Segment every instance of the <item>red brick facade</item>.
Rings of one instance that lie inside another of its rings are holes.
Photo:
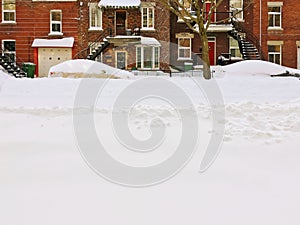
[[[35,38],[50,39],[68,37],[74,37],[75,40],[73,49],[74,55],[78,50],[78,20],[76,19],[78,16],[78,1],[58,2],[32,1],[31,0],[16,0],[16,22],[6,23],[0,18],[0,41],[7,40],[15,40],[15,45],[17,57],[16,56],[17,63],[28,62],[34,62],[34,48],[31,47]],[[59,36],[53,36],[49,35],[50,31],[50,10],[62,10],[62,31],[63,35]],[[2,7],[0,9],[2,15]],[[1,6],[2,4],[2,0],[0,2]]]
[[[267,60],[269,59],[268,52],[268,45],[277,45],[277,44],[281,46],[281,63],[282,65],[294,68],[300,68],[299,61],[299,51],[298,49],[300,45],[300,29],[298,17],[298,12],[300,5],[300,1],[290,0],[262,0],[260,6],[260,1],[254,1],[252,6],[245,10],[245,27],[253,33],[261,43],[263,59]],[[268,8],[274,6],[281,6],[281,28],[273,28],[269,26],[268,21]]]

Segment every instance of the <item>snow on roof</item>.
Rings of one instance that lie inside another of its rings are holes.
[[[106,7],[121,8],[136,7],[140,6],[141,1],[139,0],[101,0],[99,4],[100,7]]]
[[[33,42],[32,47],[71,47],[69,48],[73,47],[74,42],[74,38],[72,37],[68,37],[70,38],[54,39],[35,39]]]
[[[141,37],[141,44],[144,45],[157,46],[161,46],[160,42],[155,39],[156,38],[146,37]]]

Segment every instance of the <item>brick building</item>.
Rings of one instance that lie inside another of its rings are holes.
[[[298,19],[298,10],[300,6],[300,2],[293,0],[260,0],[262,1],[255,0],[252,6],[245,10],[245,27],[247,31],[253,32],[261,46],[261,50],[263,59],[286,66],[300,69],[300,29]]]
[[[20,65],[24,62],[33,62],[37,65],[36,74],[43,76],[47,76],[49,67],[65,60],[71,59],[78,50],[78,12],[77,8],[79,3],[75,0],[46,1],[40,0],[0,0],[1,7],[0,37],[2,54],[11,61]]]
[[[161,65],[169,62],[169,44],[170,30],[169,32],[170,22],[169,17],[170,13],[163,8],[158,0],[142,0],[122,1],[103,0],[99,1],[84,1],[80,10],[81,16],[79,42],[83,51],[78,52],[78,57],[83,58],[89,58],[95,60],[101,61],[111,66],[123,69],[156,70],[161,69]]]
[[[182,68],[186,65],[192,63],[193,65],[201,63],[199,60],[202,50],[200,37],[198,33],[194,33],[188,28],[186,24],[175,15],[171,13],[171,25],[170,29],[171,35],[170,39],[172,43],[171,52],[172,57],[170,61],[171,64],[177,67]],[[231,15],[230,11],[229,0],[224,0],[218,8],[215,11],[212,15],[212,22],[208,29],[209,49],[209,54],[211,66],[217,64],[217,57],[223,53],[229,53],[229,37],[228,32],[233,29],[230,20]],[[211,3],[206,1],[205,6],[206,12],[208,13],[211,7]],[[192,12],[193,14],[193,10],[192,6],[188,6]]]

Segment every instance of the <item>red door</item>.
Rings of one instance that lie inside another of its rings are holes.
[[[216,60],[215,53],[215,46],[216,42],[214,41],[210,41],[208,42],[209,50],[209,55],[210,63],[211,65],[215,65]]]
[[[208,13],[209,13],[212,6],[212,3],[210,2],[206,2],[208,3],[205,3],[206,17],[205,16],[206,20],[207,22]],[[215,22],[215,13],[212,13],[211,18],[211,22]]]

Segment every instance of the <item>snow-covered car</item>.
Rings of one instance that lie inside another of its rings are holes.
[[[84,78],[130,78],[134,76],[131,72],[114,68],[103,63],[95,61],[84,59],[77,59],[73,60],[69,60],[61,63],[57,65],[51,67],[48,74],[48,77],[63,77]]]

